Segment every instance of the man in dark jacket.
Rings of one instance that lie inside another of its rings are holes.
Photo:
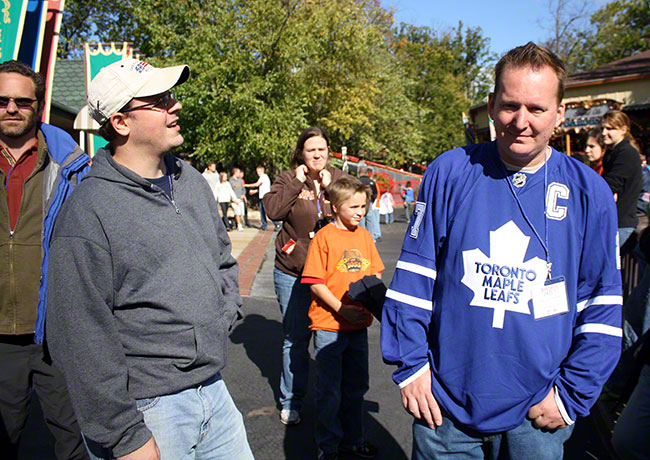
[[[183,143],[177,116],[182,107],[169,90],[188,79],[189,69],[186,65],[159,69],[131,58],[107,66],[92,80],[88,93],[88,110],[101,127],[100,132],[110,143],[96,154],[89,174],[62,210],[53,236],[48,308],[51,314],[47,326],[53,355],[59,360],[92,458],[144,459],[175,458],[218,459],[252,459],[242,419],[219,373],[225,364],[225,346],[229,329],[240,314],[241,299],[238,293],[238,266],[231,254],[231,245],[207,181],[189,165],[168,153]]]
[[[62,374],[53,366],[44,338],[46,289],[48,277],[47,265],[51,232],[60,207],[82,175],[88,170],[89,158],[64,131],[39,121],[43,110],[45,86],[43,77],[21,62],[10,61],[0,64],[0,174],[3,186],[0,190],[0,257],[2,261],[0,279],[0,448],[4,458],[17,458],[19,441],[28,416],[32,390],[36,391],[48,427],[54,436],[56,456],[61,459],[88,458],[71,404]]]

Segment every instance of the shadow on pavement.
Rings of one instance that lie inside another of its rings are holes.
[[[366,424],[365,428],[366,438],[378,447],[378,452],[377,459],[406,460],[411,457],[405,453],[403,449],[397,441],[386,428],[373,417],[370,413],[378,413],[380,408],[379,403],[372,401],[364,401],[364,411],[366,412],[364,420]],[[350,457],[350,459],[359,457]]]
[[[299,425],[287,427],[285,431],[284,446],[285,460],[293,460],[316,459],[318,453],[314,438],[315,416],[315,407],[312,398],[307,398],[301,414],[303,420]],[[365,400],[364,405],[365,438],[377,446],[379,452],[376,459],[405,460],[409,458],[397,441],[385,427],[370,414],[379,412],[379,403]],[[350,455],[341,455],[342,460],[351,460],[360,458]]]
[[[279,386],[282,363],[281,351],[283,340],[282,324],[275,320],[271,320],[257,314],[251,314],[246,316],[242,322],[237,325],[230,335],[230,340],[235,344],[243,344],[246,354],[259,370],[273,392],[275,402],[279,400],[280,393]],[[259,339],[264,336],[264,340]]]

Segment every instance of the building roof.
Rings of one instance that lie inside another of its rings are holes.
[[[580,85],[579,83],[597,80],[606,80],[627,77],[650,75],[650,49],[628,57],[607,63],[591,70],[570,75],[567,80],[567,86]]]
[[[59,59],[56,61],[52,93],[52,105],[57,107],[70,113],[76,115],[86,103],[86,93],[84,67],[82,59],[68,60]]]

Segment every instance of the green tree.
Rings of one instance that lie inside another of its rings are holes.
[[[232,0],[198,1],[141,0],[133,5],[131,13],[135,27],[130,33],[134,45],[155,65],[189,64],[193,76],[176,90],[184,107],[180,114],[180,121],[185,139],[183,150],[190,152],[192,157],[203,162],[216,161],[226,165],[242,165],[251,171],[256,164],[265,163],[280,168],[286,163],[288,149],[298,128],[305,125],[299,98],[293,87],[290,65],[277,45],[286,29],[286,22],[295,9],[296,2],[250,0],[245,2]]]
[[[646,0],[613,0],[594,12],[590,3],[585,0],[549,0],[549,9],[552,27],[548,28],[552,34],[544,44],[549,47],[565,60],[570,73],[591,69],[600,65],[646,50],[650,47],[650,3]]]
[[[493,79],[487,69],[491,69],[491,65],[495,59],[495,55],[489,52],[489,39],[483,36],[481,27],[471,28],[465,28],[460,20],[458,26],[451,32],[445,33],[440,40],[442,46],[449,49],[453,54],[455,62],[452,68],[452,73],[456,76],[461,78],[466,97],[472,105],[483,102],[493,87]]]
[[[184,63],[191,67],[192,78],[176,90],[184,107],[179,116],[185,141],[183,149],[200,162],[215,161],[228,165],[253,166],[262,162],[275,171],[286,167],[297,134],[308,125],[320,124],[330,132],[334,151],[346,144],[349,152],[397,166],[429,160],[440,152],[462,143],[461,113],[487,92],[482,71],[488,48],[480,29],[466,29],[460,24],[454,31],[437,35],[429,30],[415,28],[401,35],[393,27],[392,15],[375,0],[128,0],[118,3],[70,0],[64,26],[64,55],[74,55],[83,41],[93,38],[105,41],[130,41],[153,65],[165,66]],[[418,46],[426,48],[424,57],[415,52]],[[418,44],[418,33],[424,38]]]
[[[110,2],[99,0],[66,0],[61,27],[57,54],[59,58],[80,58],[83,54],[83,43],[90,41],[108,42],[113,41],[130,41],[134,26],[131,14],[132,4],[131,0],[123,0],[119,2]]]
[[[650,49],[650,3],[646,0],[614,0],[600,9],[592,16],[591,22],[597,29],[590,42],[590,46],[585,61],[585,66],[593,67],[626,57],[636,53]]]
[[[417,107],[414,123],[419,129],[421,138],[417,148],[417,162],[427,163],[444,151],[464,144],[464,135],[462,121],[462,113],[468,111],[472,102],[470,97],[483,98],[492,82],[484,77],[486,61],[490,58],[487,51],[487,40],[482,38],[480,29],[471,30],[464,34],[461,22],[456,30],[438,35],[432,28],[401,24],[395,34],[392,46],[395,54],[408,77],[406,92],[407,96]]]
[[[418,130],[409,119],[414,112],[414,106],[404,94],[404,74],[396,66],[396,60],[388,46],[392,23],[391,16],[374,1],[329,0],[302,3],[296,25],[299,30],[297,37],[301,55],[294,71],[301,88],[306,116],[308,123],[322,125],[330,131],[334,150],[338,150],[343,145],[347,145],[352,153],[401,165],[406,157],[407,149],[417,143],[419,136]]]

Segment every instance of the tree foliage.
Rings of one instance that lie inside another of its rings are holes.
[[[416,105],[415,125],[419,127],[421,135],[417,148],[419,160],[426,163],[451,146],[458,146],[464,144],[464,135],[461,128],[462,112],[468,110],[469,106],[480,102],[487,94],[492,84],[491,79],[485,77],[485,66],[490,57],[487,51],[487,40],[482,37],[480,29],[470,29],[463,34],[463,24],[459,23],[458,28],[450,32],[438,33],[427,27],[418,27],[402,23],[394,38],[393,49],[400,64],[407,74],[406,95]]]
[[[131,41],[130,32],[133,28],[131,14],[131,0],[125,0],[118,2],[108,2],[100,0],[66,0],[63,12],[63,17],[59,39],[58,52],[58,57],[81,57],[83,53],[83,43],[91,41],[107,42],[112,41]]]
[[[346,145],[349,153],[400,167],[413,162],[426,162],[447,149],[463,144],[461,113],[485,96],[491,83],[484,78],[488,44],[480,29],[465,29],[462,24],[452,31],[438,32],[426,28],[394,27],[392,14],[381,7],[378,0],[125,0],[118,3],[93,0],[67,0],[63,26],[61,55],[77,56],[82,42],[92,38],[104,41],[128,41],[155,65],[189,64],[193,76],[176,90],[184,107],[180,114],[185,143],[183,149],[202,162],[215,161],[228,165],[253,166],[262,162],[276,170],[286,167],[298,132],[310,125],[319,124],[329,130],[334,151]]]
[[[650,2],[646,0],[613,0],[593,12],[593,4],[586,0],[548,0],[550,27],[546,27],[551,37],[544,43],[566,61],[570,73],[586,70],[632,55],[650,48]]]
[[[596,30],[590,41],[592,46],[588,50],[586,61],[593,66],[601,65],[614,60],[620,59],[645,50],[650,49],[650,3],[646,0],[614,0],[600,9],[592,16],[591,21]]]

